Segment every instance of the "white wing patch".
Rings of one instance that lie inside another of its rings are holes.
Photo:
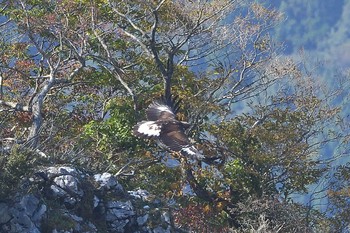
[[[190,147],[185,147],[181,149],[181,152],[183,152],[188,155],[194,157],[196,157],[198,159],[202,159],[204,158],[204,154],[203,156],[194,146],[188,146]]]
[[[137,131],[138,132],[141,134],[143,134],[149,136],[159,136],[161,131],[161,126],[155,123],[157,122],[154,121],[147,121],[143,122],[138,126]]]

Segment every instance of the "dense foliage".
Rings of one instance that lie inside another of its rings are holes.
[[[128,189],[139,187],[149,190],[164,207],[172,209],[175,227],[196,232],[260,231],[271,232],[305,232],[329,230],[345,230],[350,223],[345,210],[348,205],[348,184],[341,180],[347,180],[349,167],[345,164],[335,171],[331,169],[332,161],[323,159],[320,150],[337,141],[339,155],[347,155],[347,120],[342,114],[342,106],[333,105],[347,87],[346,79],[336,90],[329,90],[313,76],[307,64],[279,57],[280,45],[268,34],[282,18],[280,13],[255,2],[222,0],[218,1],[116,1],[110,0],[88,1],[54,1],[15,0],[1,2],[0,33],[0,171],[0,195],[4,199],[21,177],[43,164],[69,163],[88,170],[113,172]],[[136,139],[131,133],[133,125],[144,117],[144,110],[154,99],[172,94],[177,95],[183,100],[178,118],[188,120],[192,125],[187,133],[196,141],[196,145],[206,156],[206,162],[196,163],[161,149],[154,142]],[[314,189],[331,197],[327,211],[321,211],[317,206],[294,202],[297,196],[311,194]],[[325,179],[331,180],[330,185],[315,189],[310,188],[322,183]]]

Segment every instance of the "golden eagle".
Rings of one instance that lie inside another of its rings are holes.
[[[194,147],[185,133],[185,130],[191,125],[187,122],[176,120],[176,114],[179,109],[180,100],[178,100],[178,95],[173,98],[171,96],[168,98],[163,98],[159,101],[155,101],[147,108],[146,113],[147,117],[147,121],[143,121],[139,122],[134,126],[133,131],[134,135],[141,138],[156,139],[159,145],[173,152],[180,152],[183,156],[198,160],[201,160],[205,157]]]

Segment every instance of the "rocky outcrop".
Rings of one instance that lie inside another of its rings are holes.
[[[161,210],[159,201],[152,199],[147,191],[139,189],[139,190],[126,191],[114,176],[108,173],[98,174],[89,174],[67,166],[61,166],[59,167],[47,167],[36,173],[31,177],[24,180],[20,190],[12,197],[7,200],[0,201],[0,232],[14,233],[21,232],[33,233],[50,232],[54,233],[83,232],[89,233],[100,232],[136,232],[140,233],[147,232],[151,233],[176,232],[172,229],[169,213]]]

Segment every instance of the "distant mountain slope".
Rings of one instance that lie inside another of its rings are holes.
[[[281,23],[279,27],[275,29],[275,34],[278,40],[284,42],[286,45],[285,53],[290,54],[296,51],[302,47],[307,50],[312,50],[317,49],[320,44],[329,37],[329,35],[341,19],[343,6],[347,0],[340,0],[336,1],[330,0],[315,1],[293,0],[295,1],[282,0],[279,4],[275,3],[271,0],[272,7],[276,7],[285,14],[285,21]]]

